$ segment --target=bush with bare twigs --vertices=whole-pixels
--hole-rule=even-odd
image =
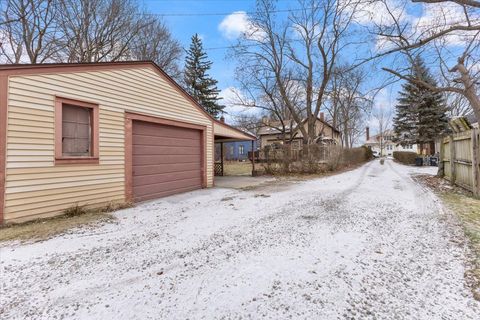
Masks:
[[[291,174],[314,174],[335,171],[347,166],[358,164],[372,159],[371,151],[367,148],[363,147],[357,148],[345,149],[339,146],[331,145],[313,145],[305,146],[301,149],[293,149],[291,145],[282,145],[275,148],[268,147],[261,150],[261,159],[264,163],[265,173],[274,175]]]

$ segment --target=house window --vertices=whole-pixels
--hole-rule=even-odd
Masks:
[[[291,142],[292,148],[294,150],[300,150],[301,148],[301,141],[297,140],[295,140]]]
[[[244,155],[244,146],[243,145],[239,145],[239,153],[240,155]]]
[[[56,126],[55,131],[55,161],[57,164],[80,163],[98,163],[98,105],[64,98],[57,98],[55,109]]]

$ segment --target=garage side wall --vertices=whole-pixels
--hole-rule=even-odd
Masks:
[[[152,68],[146,67],[135,67],[131,68],[86,72],[10,76],[9,81],[5,198],[4,222],[21,221],[55,215],[76,203],[96,208],[111,201],[125,202],[125,112],[137,113],[205,126],[207,139],[206,144],[207,186],[213,185],[213,131],[211,119],[198,109],[169,82]],[[54,112],[54,102],[56,96],[99,104],[99,164],[69,165],[55,165],[54,150],[55,117]]]

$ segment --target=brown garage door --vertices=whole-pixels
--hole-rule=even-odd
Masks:
[[[193,190],[202,187],[202,154],[201,131],[198,130],[158,124],[140,121],[133,121],[132,137],[133,151],[132,163],[133,167],[133,195],[135,201],[142,201]]]

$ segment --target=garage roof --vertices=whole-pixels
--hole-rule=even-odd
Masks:
[[[214,119],[214,134],[216,139],[219,140],[240,141],[251,140],[256,140],[256,137],[250,134],[244,132],[238,129],[228,125],[223,122]]]

